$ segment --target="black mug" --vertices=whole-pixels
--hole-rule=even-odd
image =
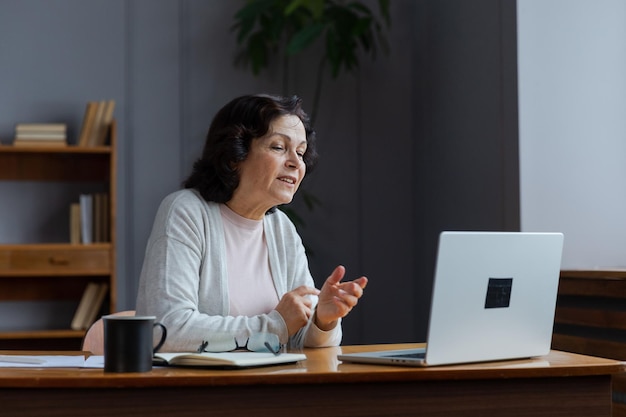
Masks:
[[[152,368],[153,355],[164,344],[167,334],[166,327],[162,324],[155,321],[155,316],[127,316],[109,315],[103,317],[104,333],[104,372],[149,372]],[[157,345],[153,347],[153,332],[155,327],[161,327],[161,337]]]

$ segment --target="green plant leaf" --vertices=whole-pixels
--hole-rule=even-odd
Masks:
[[[290,58],[306,50],[319,38],[324,37],[324,49],[319,58],[320,63],[316,77],[313,107],[310,113],[313,120],[317,112],[325,68],[329,68],[332,78],[336,78],[344,71],[349,73],[356,71],[360,64],[359,60],[366,55],[375,60],[378,48],[388,54],[389,47],[384,28],[390,26],[391,21],[389,12],[390,0],[378,0],[378,11],[377,15],[368,6],[374,1],[342,0],[249,0],[235,15],[235,23],[230,30],[237,31],[239,52],[235,55],[235,63],[251,67],[253,73],[257,75],[268,66],[268,62],[279,53],[285,54],[277,59],[283,62],[284,73],[282,78],[287,80],[288,63]],[[283,83],[285,94],[287,84]]]
[[[354,9],[355,14],[362,14],[368,16],[373,16],[372,10],[363,4],[355,2],[348,4],[349,9]]]
[[[351,32],[353,36],[358,37],[362,36],[364,34],[368,33],[370,30],[372,19],[368,17],[364,18],[360,18],[355,21],[352,27],[352,28]]]
[[[284,14],[288,16],[298,11],[301,12],[305,9],[314,21],[320,20],[322,18],[327,0],[293,0],[285,7]]]
[[[287,46],[286,52],[291,55],[295,54],[301,51],[307,47],[319,37],[323,31],[325,27],[324,23],[320,22],[304,28],[298,32],[294,34],[291,40]]]
[[[261,70],[267,66],[267,61],[268,51],[265,42],[265,38],[261,32],[257,32],[250,37],[247,49],[247,53],[249,57],[252,70],[255,75],[259,74]]]
[[[238,34],[237,41],[240,45],[243,41],[250,33],[254,27],[258,18],[266,13],[270,12],[274,0],[257,0],[255,1],[248,1],[234,16],[236,23],[231,27],[231,31],[238,30]]]
[[[388,27],[392,26],[391,25],[391,18],[389,10],[390,1],[388,0],[379,0],[379,8],[380,12],[384,19]]]
[[[305,0],[293,0],[285,7],[284,12],[284,16],[288,16],[295,12],[297,9],[301,7]]]

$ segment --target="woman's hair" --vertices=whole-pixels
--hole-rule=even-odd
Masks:
[[[301,107],[302,100],[298,96],[284,97],[260,94],[242,96],[234,99],[227,104],[215,115],[208,132],[201,158],[194,163],[192,173],[183,183],[184,188],[193,188],[199,191],[205,200],[221,203],[229,201],[239,184],[239,176],[236,165],[247,158],[252,140],[260,138],[267,134],[272,121],[281,116],[288,115],[297,116],[304,125],[307,143],[307,147],[303,157],[308,172],[313,169],[317,160],[315,133],[311,128],[308,116]]]

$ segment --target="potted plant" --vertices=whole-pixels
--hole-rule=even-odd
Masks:
[[[256,76],[266,69],[272,60],[282,59],[283,91],[285,95],[289,90],[289,64],[291,59],[316,44],[323,43],[317,65],[314,96],[310,114],[311,122],[314,123],[319,105],[325,71],[329,70],[334,80],[343,72],[354,73],[359,67],[359,58],[361,54],[368,55],[375,59],[379,48],[386,53],[389,49],[384,30],[390,26],[389,0],[378,0],[379,18],[364,2],[351,0],[250,0],[234,15],[235,22],[231,29],[237,34],[238,53],[235,58],[236,64],[251,68]]]

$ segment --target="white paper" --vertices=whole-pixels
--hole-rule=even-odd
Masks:
[[[0,367],[39,368],[66,367],[83,367],[85,363],[84,356],[80,355],[8,355],[0,355]]]
[[[96,368],[103,369],[104,367],[104,356],[100,355],[93,355],[88,357],[85,361],[84,366],[86,368]]]

